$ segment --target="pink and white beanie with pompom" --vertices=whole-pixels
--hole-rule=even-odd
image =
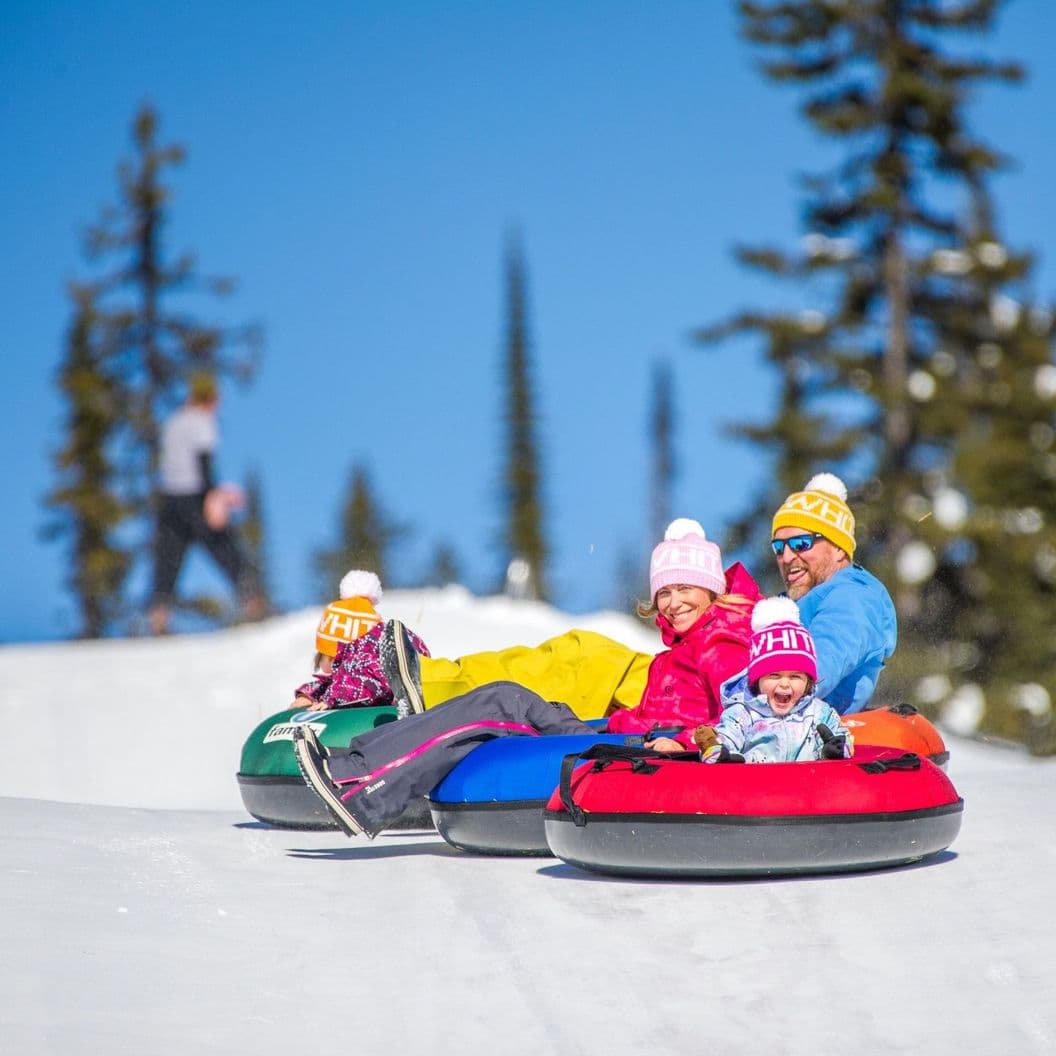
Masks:
[[[721,552],[717,544],[707,540],[704,530],[698,521],[687,518],[677,518],[666,529],[664,540],[653,549],[650,565],[650,598],[654,601],[658,591],[664,587],[679,584],[702,587],[720,595],[726,592],[726,580]]]
[[[817,681],[817,661],[813,639],[801,622],[798,606],[792,599],[785,597],[764,598],[756,604],[752,613],[752,634],[749,650],[748,679],[749,686],[755,686],[764,675],[782,671],[802,672]]]

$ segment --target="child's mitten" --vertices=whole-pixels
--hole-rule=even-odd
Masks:
[[[826,725],[818,723],[817,732],[822,741],[821,758],[833,760],[842,759],[846,757],[846,734],[835,735]]]

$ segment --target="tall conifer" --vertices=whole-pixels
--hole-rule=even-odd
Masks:
[[[86,232],[83,249],[96,275],[76,287],[73,332],[83,329],[82,350],[92,350],[90,360],[67,361],[60,383],[74,407],[82,397],[73,395],[69,377],[77,375],[79,392],[94,387],[105,391],[113,409],[104,433],[91,431],[74,413],[67,425],[67,444],[57,464],[60,477],[69,473],[69,459],[106,465],[95,490],[137,530],[122,533],[123,557],[104,573],[90,570],[83,546],[74,547],[71,581],[84,609],[87,590],[105,590],[101,602],[106,614],[85,615],[86,634],[113,623],[131,561],[148,553],[153,524],[153,499],[161,420],[180,401],[188,376],[197,369],[245,379],[251,375],[260,338],[256,326],[228,328],[200,323],[186,301],[188,295],[224,295],[233,289],[231,280],[199,277],[193,254],[168,255],[164,237],[172,191],[164,181],[168,170],[183,163],[186,154],[182,145],[158,143],[158,115],[150,105],[143,105],[132,122],[133,157],[118,166],[119,199]],[[192,599],[188,607],[212,617],[221,611],[214,599]],[[91,311],[86,313],[83,297],[91,289]],[[98,450],[90,454],[85,445],[96,442]],[[90,548],[99,562],[98,542]],[[48,499],[51,504],[62,491],[61,487]]]
[[[445,541],[440,541],[434,546],[430,567],[424,580],[425,585],[440,587],[460,583],[462,575],[462,571],[456,550],[451,544]]]
[[[351,470],[346,500],[341,512],[339,538],[335,547],[318,549],[313,562],[320,581],[322,597],[331,598],[342,577],[350,570],[361,569],[376,573],[384,588],[389,585],[389,558],[391,547],[407,533],[405,527],[394,520],[383,508],[376,494],[367,468],[357,464]]]
[[[504,542],[508,562],[521,561],[525,579],[519,592],[526,596],[546,600],[548,596],[548,547],[545,535],[541,477],[541,461],[537,436],[537,420],[533,390],[526,302],[526,279],[523,249],[518,235],[508,237],[505,255],[506,333],[504,358],[506,403],[505,408],[506,451],[503,479],[503,496],[506,520]]]
[[[246,473],[246,507],[244,515],[238,526],[238,533],[241,545],[252,567],[257,571],[257,592],[261,599],[264,611],[272,611],[275,607],[271,592],[268,555],[266,523],[264,513],[263,486],[260,474],[255,469]]]
[[[67,584],[79,607],[79,637],[98,637],[109,631],[124,614],[123,591],[132,560],[131,552],[118,536],[132,510],[120,496],[115,461],[115,440],[121,421],[122,386],[106,371],[106,328],[101,326],[94,290],[90,286],[70,285],[74,311],[57,380],[67,408],[63,444],[53,457],[58,482],[45,498],[45,506],[52,514],[44,530],[45,538],[70,540]]]
[[[673,484],[677,469],[674,445],[675,414],[670,363],[666,359],[654,362],[652,379],[649,436],[652,453],[652,468],[650,484],[650,540],[654,543],[664,538],[664,533],[672,518],[671,511]]]
[[[172,191],[164,181],[168,169],[182,165],[187,154],[183,145],[158,143],[159,115],[149,104],[138,110],[132,125],[133,158],[118,165],[119,205],[107,209],[87,233],[86,246],[90,257],[102,265],[112,262],[98,282],[113,333],[111,355],[127,393],[126,422],[132,433],[129,453],[137,495],[149,494],[157,462],[160,426],[165,414],[180,401],[183,383],[193,371],[207,370],[246,379],[252,374],[260,334],[256,326],[229,328],[199,323],[181,300],[190,294],[227,295],[234,290],[232,279],[199,276],[195,255],[185,252],[173,258],[165,249],[164,237]]]
[[[1056,696],[1052,647],[1041,648],[1029,625],[1052,599],[1053,576],[1037,553],[1056,553],[1056,510],[1051,506],[1053,398],[1044,381],[1052,367],[1052,316],[1028,306],[1029,257],[1006,250],[998,235],[987,181],[1004,159],[967,129],[964,113],[971,90],[988,81],[1014,82],[1023,75],[1017,65],[952,51],[959,38],[991,28],[999,0],[861,0],[740,3],[744,34],[764,52],[763,71],[770,79],[800,87],[806,120],[841,149],[832,171],[805,180],[804,237],[796,253],[765,246],[738,250],[744,263],[797,284],[811,298],[797,311],[746,312],[700,335],[709,339],[740,331],[759,334],[784,381],[775,418],[745,433],[776,456],[772,485],[745,519],[763,532],[777,503],[819,468],[843,472],[858,519],[859,556],[890,585],[900,613],[900,646],[882,685],[888,694],[915,694],[919,703],[936,703],[975,692],[985,703],[982,728],[1015,735],[1034,684]]]

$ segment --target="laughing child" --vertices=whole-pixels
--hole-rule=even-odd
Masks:
[[[814,644],[808,631],[801,624],[797,604],[786,596],[760,600],[753,610],[747,681],[750,697],[727,701],[721,718],[714,727],[701,726],[694,731],[694,741],[701,749],[704,762],[719,762],[742,756],[745,762],[778,762],[848,758],[853,754],[853,740],[841,727],[839,713],[814,693],[817,668]]]

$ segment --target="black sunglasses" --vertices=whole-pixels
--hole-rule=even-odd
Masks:
[[[770,544],[774,554],[780,556],[787,545],[793,553],[800,553],[811,550],[818,539],[825,538],[821,533],[807,533],[790,537],[786,539],[773,539]]]

